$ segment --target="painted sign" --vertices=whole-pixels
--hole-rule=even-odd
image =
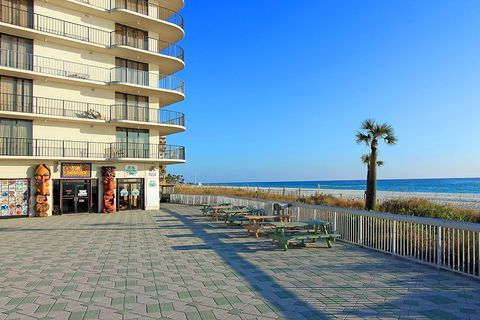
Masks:
[[[125,165],[125,177],[137,177],[138,175],[138,166],[136,165]]]
[[[135,189],[133,190],[132,191],[132,196],[137,197],[140,195],[140,190],[136,189]]]
[[[91,176],[91,163],[62,163],[61,177],[64,178],[90,178]]]
[[[158,176],[158,171],[154,170],[150,171],[147,172],[147,177],[150,178],[157,178]]]

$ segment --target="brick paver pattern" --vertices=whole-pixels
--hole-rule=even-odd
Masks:
[[[0,220],[0,319],[251,319],[480,319],[480,281],[340,242],[330,249],[324,247],[291,249],[285,252],[277,248],[266,238],[247,237],[243,228],[230,228],[221,223],[216,223],[203,216],[199,208],[167,204],[158,211],[142,211],[124,212],[111,215],[92,214],[38,218]]]

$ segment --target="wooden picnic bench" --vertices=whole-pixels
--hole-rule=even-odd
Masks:
[[[247,215],[242,217],[249,222],[246,227],[247,231],[247,234],[254,233],[256,238],[258,238],[260,233],[266,231],[270,231],[275,228],[268,223],[277,221],[281,222],[285,222],[290,221],[291,216],[287,215]]]
[[[285,251],[288,250],[288,245],[294,243],[299,243],[304,247],[307,240],[313,243],[318,239],[325,239],[329,248],[331,248],[333,242],[341,235],[334,233],[328,233],[327,228],[329,222],[318,220],[311,220],[307,221],[287,222],[272,222],[268,223],[275,228],[272,234],[272,243],[278,243]]]

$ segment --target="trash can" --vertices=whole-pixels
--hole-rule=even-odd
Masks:
[[[273,213],[274,215],[278,215],[285,214],[284,210],[288,208],[288,207],[292,205],[289,203],[282,204],[278,203],[274,203],[273,206]]]

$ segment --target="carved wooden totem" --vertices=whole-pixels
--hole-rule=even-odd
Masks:
[[[48,216],[47,211],[49,210],[48,197],[50,194],[50,183],[49,183],[51,176],[51,172],[49,167],[45,164],[41,164],[36,167],[34,174],[36,182],[36,187],[37,187],[35,195],[36,202],[35,209],[38,217],[44,217]]]
[[[103,188],[103,213],[113,213],[116,211],[115,204],[115,175],[116,167],[110,166],[102,166]]]

